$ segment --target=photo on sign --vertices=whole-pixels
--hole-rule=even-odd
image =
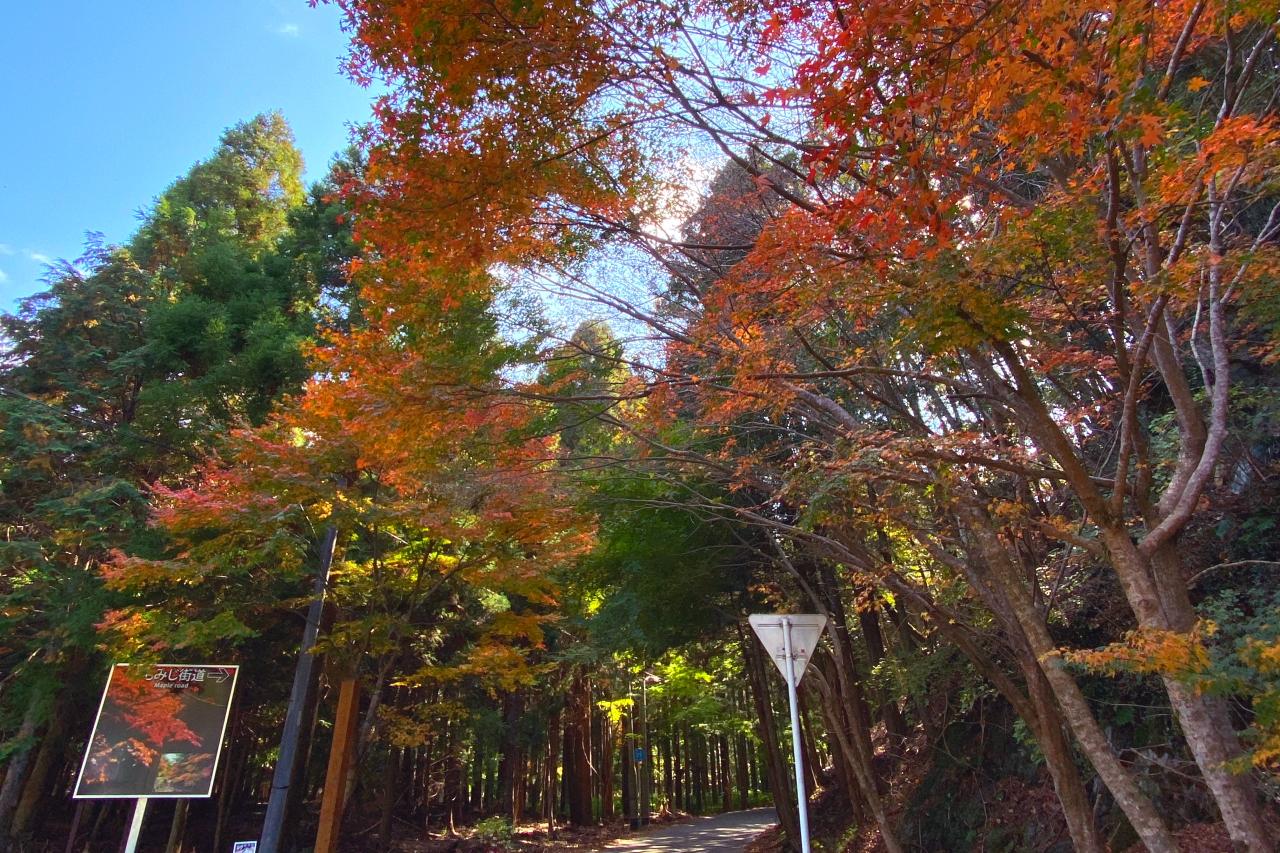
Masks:
[[[256,853],[258,845],[258,841],[238,841],[233,843],[232,853]]]
[[[233,666],[177,665],[134,666],[118,664],[112,668],[88,746],[74,796],[78,798],[115,797],[210,797],[238,668]]]

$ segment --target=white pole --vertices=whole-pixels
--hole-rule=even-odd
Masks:
[[[149,801],[148,797],[138,797],[136,802],[125,846],[124,853],[135,853],[143,825],[146,811]]]
[[[791,638],[791,620],[784,616],[782,620],[784,648],[792,737],[802,849],[802,853],[810,853],[810,838],[807,809],[807,796],[804,778],[801,737],[799,723],[797,689]]]

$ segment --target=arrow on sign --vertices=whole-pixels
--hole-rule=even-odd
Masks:
[[[220,683],[224,682],[231,677],[231,671],[227,668],[220,667],[208,669],[206,678],[215,682]]]
[[[786,656],[783,619],[790,623],[792,657],[796,686],[800,682],[816,647],[826,623],[826,617],[819,614],[750,614],[749,620],[750,625],[781,672],[785,680],[789,680]]]

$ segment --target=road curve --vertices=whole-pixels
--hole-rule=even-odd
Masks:
[[[611,852],[624,851],[631,853],[741,853],[750,841],[778,820],[774,808],[761,808],[746,811],[732,812],[714,816],[697,818],[689,822],[673,825],[611,843],[602,850]]]

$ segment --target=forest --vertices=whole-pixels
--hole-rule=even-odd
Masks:
[[[71,797],[112,663],[239,665],[239,677],[212,797],[154,802],[140,850],[222,853],[276,821],[279,851],[576,850],[650,822],[776,804],[779,824],[752,843],[753,852],[800,850],[785,683],[746,623],[749,613],[822,613],[828,624],[798,694],[814,851],[1267,852],[1280,835],[1280,5],[1274,0],[831,0],[335,0],[352,40],[345,73],[370,88],[371,114],[310,188],[286,115],[246,116],[155,198],[126,242],[90,238],[81,257],[51,264],[42,288],[0,319],[0,853],[117,850],[133,803]]]

